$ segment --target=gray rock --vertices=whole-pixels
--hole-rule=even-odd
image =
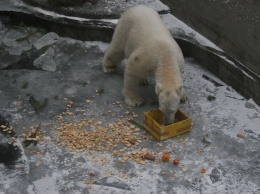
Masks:
[[[27,35],[26,33],[19,30],[11,29],[6,35],[3,40],[4,45],[10,47],[17,44],[17,41],[24,39]]]
[[[57,64],[56,63],[54,60],[54,50],[51,48],[49,48],[46,53],[42,55],[35,60],[34,59],[33,65],[38,68],[43,70],[50,71],[55,71],[56,69]]]
[[[48,33],[36,41],[33,45],[35,47],[39,50],[40,49],[46,46],[52,45],[53,44],[58,41],[59,37],[56,33],[52,32]]]
[[[255,109],[257,105],[256,104],[253,99],[250,98],[245,104],[245,107],[252,109]]]
[[[19,55],[25,51],[31,50],[32,46],[27,40],[28,35],[23,31],[21,30],[11,29],[6,35],[3,39],[3,41],[4,45],[8,47],[9,54],[14,55]]]
[[[254,119],[258,117],[257,113],[253,112],[249,113],[248,112],[247,117],[250,119]]]

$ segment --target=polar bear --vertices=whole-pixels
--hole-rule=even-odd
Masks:
[[[112,40],[105,54],[103,61],[103,72],[116,72],[117,66],[121,62],[123,58],[127,58],[127,63],[124,74],[124,83],[123,94],[125,98],[125,102],[129,105],[134,106],[138,106],[142,105],[144,101],[138,94],[138,87],[139,83],[144,81],[147,77],[154,76],[156,84],[155,91],[158,96],[159,102],[159,108],[163,113],[167,123],[171,123],[173,122],[182,97],[184,98],[183,91],[183,85],[181,77],[181,73],[184,67],[184,58],[181,49],[172,37],[168,30],[161,20],[159,14],[151,8],[141,5],[139,5],[128,9],[119,20],[112,38]]]

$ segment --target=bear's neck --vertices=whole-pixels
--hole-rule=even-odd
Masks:
[[[177,64],[174,64],[171,60],[171,63],[163,63],[158,67],[157,68],[155,74],[156,83],[161,83],[164,87],[169,88],[177,88],[182,85],[181,73],[179,68]]]

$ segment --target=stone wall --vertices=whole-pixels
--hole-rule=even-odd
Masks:
[[[252,71],[259,75],[260,75],[260,6],[260,0],[182,0],[162,0],[162,2],[169,6],[173,14],[197,31],[212,41],[232,57],[240,62]]]

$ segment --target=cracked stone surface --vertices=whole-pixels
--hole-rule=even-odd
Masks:
[[[157,98],[154,91],[154,79],[149,79],[149,85],[140,87],[141,96],[145,99],[145,106],[132,108],[126,105],[122,96],[124,60],[116,74],[106,74],[102,72],[101,62],[108,44],[103,42],[95,41],[82,41],[66,37],[57,36],[52,32],[48,32],[25,26],[6,26],[0,22],[0,123],[0,193],[27,193],[31,194],[54,193],[175,193],[259,193],[260,189],[259,179],[260,173],[260,109],[252,99],[248,100],[207,71],[191,58],[185,58],[186,67],[183,76],[185,90],[188,94],[188,101],[179,107],[193,119],[193,130],[189,133],[160,142],[156,140],[142,128],[132,134],[139,138],[137,143],[128,147],[121,143],[107,151],[94,149],[81,148],[73,150],[64,143],[63,131],[59,129],[63,123],[70,123],[72,132],[74,126],[83,121],[88,122],[97,121],[95,125],[85,126],[82,131],[92,131],[100,127],[107,128],[114,122],[122,122],[126,130],[133,130],[130,123],[126,119],[131,118],[141,125],[143,118],[143,112],[158,108]],[[145,149],[151,150],[156,158],[155,162],[146,160],[143,165],[131,159],[122,162],[123,155],[139,151]],[[26,147],[23,142],[24,134],[38,126],[41,130],[41,136],[36,146],[32,144]],[[8,163],[2,161],[7,156],[5,151],[8,145],[16,148],[18,157]],[[38,115],[29,100],[32,95],[40,102],[48,100],[46,106],[40,107]],[[170,162],[165,163],[160,160],[164,152],[170,153],[171,157]],[[8,134],[1,125],[13,127],[13,132]],[[178,158],[181,163],[177,166],[172,164],[173,158]],[[208,46],[213,46],[204,39],[198,39]],[[170,24],[170,20],[165,17],[164,22]],[[120,150],[121,154],[113,154],[115,150]],[[180,27],[175,33],[186,30]],[[206,174],[201,173],[202,168],[206,168]],[[215,96],[214,100],[209,100],[208,96]],[[238,133],[242,132],[243,136],[238,137]],[[44,44],[37,44],[44,39]],[[59,116],[63,118],[62,123]],[[43,45],[38,47],[34,45]]]
[[[132,6],[141,4],[146,5],[154,9],[160,13],[164,13],[169,12],[169,8],[163,4],[158,0],[130,0],[132,1],[126,0],[93,0],[94,4],[89,1],[77,6],[72,6],[68,7],[64,6],[55,6],[48,4],[49,0],[22,0],[30,5],[31,5],[43,8],[43,9],[51,11],[54,11],[58,13],[67,15],[72,16],[95,19],[115,19],[119,18],[122,13],[127,9]]]

